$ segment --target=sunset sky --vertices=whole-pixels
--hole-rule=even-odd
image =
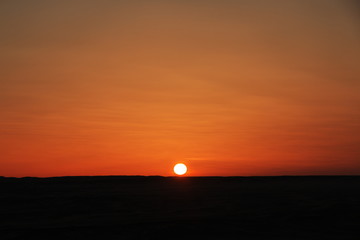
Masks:
[[[188,165],[188,176],[360,174],[360,2],[355,0],[167,0],[158,1],[144,0],[119,1],[110,0],[1,0],[0,5],[0,176],[27,176],[104,175],[173,175],[172,168],[175,163],[182,162]]]

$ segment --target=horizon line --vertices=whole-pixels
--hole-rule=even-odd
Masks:
[[[0,180],[2,178],[24,179],[25,178],[37,178],[41,179],[50,178],[68,178],[75,177],[73,178],[90,177],[148,177],[171,178],[237,178],[235,177],[242,178],[246,178],[277,177],[360,177],[360,174],[328,174],[324,175],[322,174],[315,175],[317,174],[310,174],[306,175],[304,174],[302,175],[235,175],[223,176],[219,175],[199,176],[191,176],[163,175],[72,175],[50,176],[45,177],[31,176],[16,177],[10,176],[0,176]]]

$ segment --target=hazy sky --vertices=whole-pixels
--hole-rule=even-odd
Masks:
[[[118,174],[171,175],[174,162],[185,162],[189,168],[189,175],[360,174],[360,2],[355,0],[175,0],[159,1],[71,0],[1,0],[0,5],[0,175],[13,176],[105,175]]]

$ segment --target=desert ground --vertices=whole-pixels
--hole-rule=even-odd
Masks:
[[[98,176],[94,177],[15,178],[0,177],[0,239],[26,239],[30,237],[40,239],[214,239],[286,239],[290,240],[311,239],[360,239],[360,176],[321,176],[241,177],[172,177],[150,176]]]

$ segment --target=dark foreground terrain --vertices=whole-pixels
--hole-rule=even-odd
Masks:
[[[360,239],[360,176],[314,177],[152,177],[138,177],[110,176],[104,177],[21,178],[0,178],[0,239],[160,239],[290,239]]]

